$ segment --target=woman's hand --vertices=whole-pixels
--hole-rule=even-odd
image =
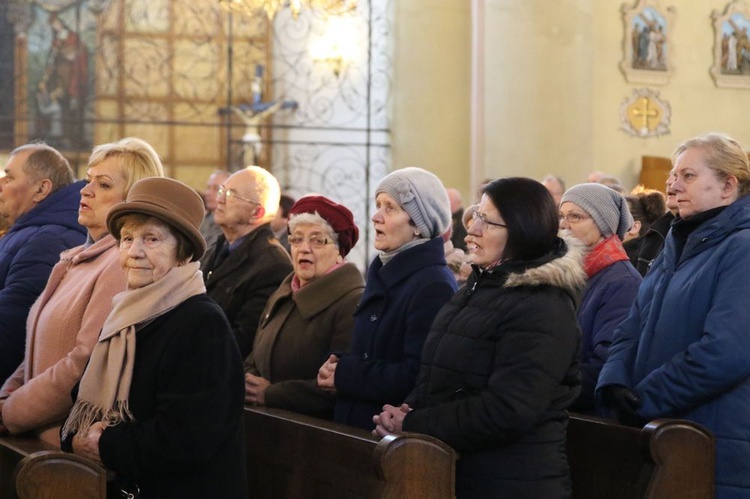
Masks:
[[[272,384],[269,381],[262,377],[254,375],[250,373],[245,373],[245,403],[252,404],[265,405],[264,391]]]
[[[317,383],[320,388],[328,391],[335,392],[335,372],[339,358],[337,356],[332,354],[327,361],[323,364],[319,370],[317,378]]]
[[[73,437],[72,446],[74,454],[82,456],[97,462],[103,465],[99,453],[99,448],[98,446],[101,435],[106,426],[101,422],[96,422],[89,427],[88,434],[84,437],[82,437],[77,434]]]
[[[403,432],[403,421],[408,413],[412,410],[409,405],[404,403],[399,408],[386,404],[383,408],[383,412],[379,415],[373,416],[373,421],[377,426],[372,432],[373,436],[380,437],[384,437],[391,434],[399,434]]]

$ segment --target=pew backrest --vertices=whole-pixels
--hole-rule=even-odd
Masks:
[[[389,498],[453,498],[455,493],[455,451],[444,443],[429,436],[411,433],[379,439],[375,438],[367,431],[277,409],[245,407],[249,497],[280,498]]]
[[[72,454],[66,453],[47,443],[32,437],[0,437],[0,496],[4,499],[106,499],[106,470],[92,461]]]
[[[571,469],[574,499],[709,499],[714,497],[715,439],[711,432],[698,424],[683,420],[661,419],[650,422],[642,429],[626,427],[604,419],[576,414],[571,414],[568,431],[568,452]]]

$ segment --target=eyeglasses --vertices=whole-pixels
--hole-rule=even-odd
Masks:
[[[243,197],[238,194],[236,190],[229,188],[225,188],[224,186],[220,186],[217,192],[217,196],[220,197],[225,196],[226,200],[231,200],[229,199],[235,198],[247,202],[260,206],[261,204],[250,199]]]
[[[499,223],[488,220],[486,216],[482,214],[478,211],[477,207],[471,207],[471,224],[477,224],[477,229],[483,232],[488,226],[504,227],[507,228],[506,224]]]
[[[575,212],[571,212],[567,214],[559,213],[559,221],[561,222],[566,221],[571,224],[578,223],[591,217],[590,216],[580,213]]]
[[[300,235],[289,235],[288,240],[290,246],[297,247],[301,246],[306,240],[312,249],[320,249],[329,244],[332,244],[332,241],[329,241],[326,237],[319,235],[313,235],[308,238]]]

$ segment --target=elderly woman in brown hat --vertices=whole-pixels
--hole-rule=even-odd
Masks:
[[[135,183],[124,202],[112,208],[107,215],[108,230],[119,242],[120,262],[126,273],[127,289],[114,297],[111,309],[77,390],[74,406],[62,429],[62,449],[99,461],[117,475],[110,488],[124,497],[139,490],[144,497],[203,497],[246,498],[246,478],[241,420],[243,401],[242,363],[231,329],[221,309],[206,295],[198,262],[207,247],[199,229],[204,213],[201,197],[185,184],[169,178],[146,178]]]
[[[290,210],[289,239],[294,271],[285,279],[268,301],[256,334],[252,352],[246,361],[245,402],[286,409],[328,419],[332,419],[335,402],[335,395],[318,387],[316,380],[319,366],[327,359],[330,353],[348,351],[354,320],[353,314],[364,288],[364,280],[356,266],[345,261],[345,257],[358,240],[358,230],[349,209],[322,196],[307,196],[296,202]]]

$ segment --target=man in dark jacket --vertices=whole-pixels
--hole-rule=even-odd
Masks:
[[[200,260],[208,295],[221,306],[228,318],[238,343],[243,359],[252,351],[254,337],[262,312],[269,297],[292,270],[291,258],[275,238],[270,225],[279,207],[280,189],[277,179],[265,169],[255,166],[250,166],[230,176],[219,188],[214,218],[223,231],[215,246]]]
[[[6,217],[11,226],[8,232],[0,241],[0,380],[5,380],[18,366],[23,359],[24,351],[26,319],[31,306],[45,286],[52,268],[58,262],[61,252],[84,242],[86,231],[77,221],[82,183],[73,183],[73,172],[66,159],[56,150],[44,144],[36,143],[19,147],[12,151],[4,170],[5,176],[0,179],[0,215]]]

